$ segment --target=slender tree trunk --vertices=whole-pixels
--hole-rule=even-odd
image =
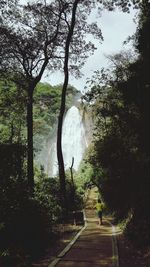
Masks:
[[[34,160],[33,141],[33,93],[36,86],[41,79],[41,78],[48,63],[48,58],[46,52],[45,53],[45,60],[43,64],[40,72],[38,76],[34,79],[33,80],[33,76],[31,81],[29,81],[27,90],[28,94],[27,113],[27,146],[28,146],[27,150],[28,156],[27,162],[28,168],[27,166],[28,184],[32,194],[34,190]]]
[[[59,170],[60,186],[60,191],[62,203],[62,208],[67,210],[67,204],[66,193],[65,176],[64,162],[63,158],[62,147],[62,132],[63,118],[65,110],[65,105],[66,91],[68,82],[68,74],[66,73],[67,75],[65,75],[65,82],[63,86],[62,93],[61,104],[60,111],[58,119],[58,123],[57,138],[57,154]]]
[[[75,202],[75,187],[73,173],[74,157],[73,156],[72,159],[72,163],[70,169],[71,176],[72,190],[72,206],[74,209],[75,204],[74,206]]]
[[[20,144],[21,142],[21,130],[22,126],[21,121],[20,119],[19,124],[17,138],[17,143]]]
[[[11,130],[9,142],[12,144],[13,143],[14,131],[14,125],[12,120],[11,125]]]
[[[71,176],[71,180],[73,188],[74,188],[74,184],[73,173],[73,169],[74,161],[74,157],[72,157],[72,163],[70,168]]]
[[[34,178],[33,161],[33,89],[34,88],[30,87],[28,89],[28,95],[27,112],[27,141],[28,145],[27,152],[28,153],[27,164],[28,182],[30,188],[32,192],[34,188]]]
[[[59,170],[60,186],[62,201],[62,207],[66,209],[64,210],[67,210],[67,199],[66,194],[65,175],[64,162],[63,158],[62,147],[62,131],[63,119],[65,111],[66,93],[68,84],[69,76],[68,68],[69,54],[69,50],[71,41],[73,34],[75,23],[76,14],[77,6],[80,0],[75,0],[73,6],[72,11],[72,15],[70,27],[68,29],[68,33],[66,41],[65,52],[64,71],[64,81],[62,91],[61,102],[60,111],[58,119],[57,141],[57,154]]]

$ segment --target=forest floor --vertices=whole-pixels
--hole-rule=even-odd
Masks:
[[[129,242],[125,236],[122,233],[117,236],[118,247],[119,257],[119,267],[150,267],[150,248],[144,249],[146,250],[141,250],[136,248]]]

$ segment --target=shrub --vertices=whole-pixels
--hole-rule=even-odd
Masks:
[[[28,255],[30,256],[26,258],[33,258],[40,254],[48,244],[50,242],[53,235],[52,230],[52,218],[53,214],[47,205],[48,204],[43,202],[36,195],[33,199],[29,194],[27,184],[25,181],[17,181],[14,179],[9,179],[8,183],[0,187],[0,212],[1,216],[0,221],[0,241],[1,261],[7,261],[9,266],[9,261],[11,262],[10,266],[13,266],[14,258],[16,258],[16,263],[18,260],[18,256],[21,253],[20,259]],[[3,264],[2,266],[7,266],[7,264]]]

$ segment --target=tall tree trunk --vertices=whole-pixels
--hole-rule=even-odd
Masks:
[[[19,123],[17,137],[17,143],[20,144],[21,142],[21,130],[22,126],[21,121],[20,119]]]
[[[66,72],[65,77],[65,81],[63,86],[62,93],[61,104],[60,111],[58,119],[58,123],[57,138],[57,154],[59,170],[60,186],[60,191],[62,203],[62,208],[66,210],[67,210],[67,204],[66,191],[65,178],[65,174],[64,163],[62,149],[62,132],[63,118],[65,110],[65,108],[66,92],[68,81],[68,72]]]
[[[73,172],[74,158],[73,156],[72,159],[72,163],[70,168],[71,176],[71,180],[73,188],[74,188],[74,183]]]
[[[72,190],[72,195],[71,193],[72,201],[72,207],[74,208],[75,207],[74,203],[75,205],[75,187],[73,173],[74,158],[73,156],[72,159],[72,163],[70,169],[71,176]]]
[[[76,18],[76,14],[77,6],[80,0],[75,0],[73,6],[72,11],[72,15],[70,27],[68,27],[68,33],[66,41],[65,52],[64,71],[64,81],[62,91],[61,102],[60,111],[58,119],[57,141],[57,154],[59,170],[60,186],[62,201],[62,207],[66,209],[67,211],[67,199],[66,194],[65,175],[64,162],[63,158],[62,147],[62,131],[63,119],[65,111],[66,93],[68,84],[69,76],[68,68],[69,54],[69,50],[71,41],[73,34],[75,23]]]
[[[33,162],[33,89],[34,88],[30,87],[28,89],[28,95],[27,112],[27,141],[28,145],[27,152],[28,153],[27,164],[28,182],[29,186],[32,192],[34,188],[34,179]]]
[[[14,124],[12,120],[11,125],[11,129],[9,142],[12,144],[13,143],[14,131]]]
[[[28,155],[27,163],[28,165],[27,169],[28,175],[28,184],[32,194],[34,190],[34,162],[33,139],[33,93],[36,86],[41,79],[41,78],[48,63],[48,60],[47,53],[45,50],[45,60],[41,68],[39,75],[35,78],[31,77],[33,78],[29,81],[27,90],[28,94],[27,113],[27,141],[28,149],[27,147]]]

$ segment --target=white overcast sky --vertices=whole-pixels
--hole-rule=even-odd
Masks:
[[[108,61],[105,56],[106,55],[114,54],[122,50],[126,49],[130,49],[131,43],[127,46],[123,45],[123,43],[127,38],[128,36],[133,34],[136,30],[136,26],[133,20],[134,15],[133,12],[130,14],[126,14],[122,12],[116,11],[118,12],[107,12],[105,11],[101,17],[96,19],[101,28],[104,39],[104,41],[100,44],[98,41],[94,40],[94,43],[97,44],[97,49],[94,54],[94,55],[89,57],[82,70],[82,73],[85,75],[80,79],[75,79],[72,75],[70,78],[69,83],[74,86],[79,90],[83,91],[86,81],[86,79],[91,77],[94,70],[97,70],[108,65]],[[43,80],[48,82],[54,85],[55,84],[61,83],[63,81],[63,77],[60,73],[56,73],[51,76],[44,79],[43,77]]]
[[[105,55],[115,54],[116,53],[127,48],[130,49],[130,46],[124,46],[123,43],[127,38],[128,36],[133,34],[136,29],[136,25],[133,21],[135,11],[133,11],[129,14],[118,11],[113,12],[103,11],[101,17],[96,17],[92,14],[92,20],[97,21],[101,28],[104,40],[101,44],[94,40],[94,42],[97,46],[97,50],[95,51],[94,55],[89,57],[84,66],[81,72],[85,75],[81,78],[77,79],[70,75],[69,83],[74,86],[79,90],[83,91],[86,81],[86,79],[91,77],[94,70],[97,70],[108,65],[108,61],[105,57]],[[47,75],[43,76],[42,81],[47,82],[53,85],[55,85],[63,82],[63,74],[58,72],[52,74],[49,76]],[[20,0],[23,5],[29,1],[24,0]]]

